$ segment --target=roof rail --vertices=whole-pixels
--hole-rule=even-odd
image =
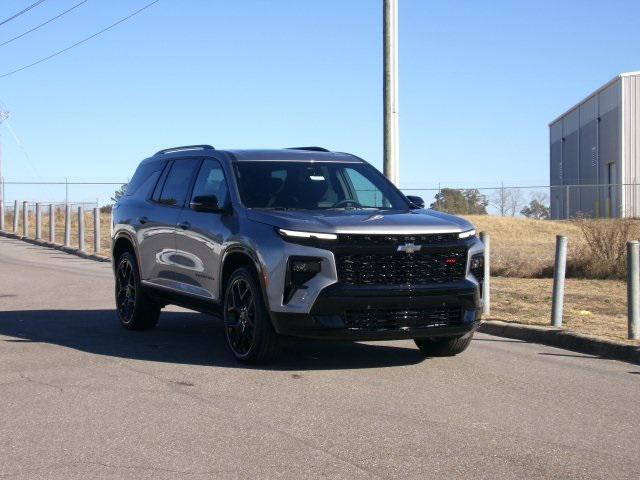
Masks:
[[[305,147],[291,147],[286,149],[295,150],[302,150],[320,152],[329,152],[331,151],[327,149],[322,147],[312,146],[309,146]]]
[[[161,150],[156,152],[154,156],[164,154],[180,151],[187,150],[215,150],[214,146],[208,145],[185,145],[187,146],[182,146],[169,148]]]

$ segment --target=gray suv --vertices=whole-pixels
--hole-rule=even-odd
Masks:
[[[162,306],[173,304],[222,316],[229,348],[239,361],[258,364],[272,359],[283,337],[300,337],[354,341],[412,339],[426,356],[454,355],[465,350],[480,322],[484,249],[469,221],[425,208],[421,198],[404,195],[371,165],[356,156],[315,147],[274,150],[217,150],[207,144],[164,149],[141,163],[113,212],[112,250],[117,311],[121,324],[130,329],[146,329],[156,326]]]

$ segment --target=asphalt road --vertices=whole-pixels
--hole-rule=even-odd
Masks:
[[[118,325],[113,309],[111,265],[0,237],[0,478],[152,478],[156,479],[253,478],[425,478],[444,479],[467,478],[638,478],[640,474],[640,367],[504,338],[478,335],[467,352],[456,358],[423,359],[410,341],[356,344],[297,343],[289,345],[281,363],[269,368],[252,369],[239,367],[225,348],[222,328],[218,319],[175,308],[163,313],[158,328],[149,332],[127,332]]]

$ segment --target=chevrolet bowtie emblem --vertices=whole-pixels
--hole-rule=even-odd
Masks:
[[[400,245],[397,247],[397,251],[402,252],[404,252],[408,254],[411,254],[421,250],[421,245],[416,245],[412,243],[407,243],[403,245]]]

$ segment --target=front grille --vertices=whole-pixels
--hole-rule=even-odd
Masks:
[[[404,327],[413,328],[420,328],[457,325],[461,323],[462,311],[460,307],[437,307],[435,308],[426,308],[406,310],[402,309],[372,309],[352,311],[346,311],[344,315],[345,326],[348,328],[362,330],[399,329]]]
[[[410,254],[403,252],[380,254],[340,254],[336,255],[338,278],[340,282],[352,285],[375,285],[388,284],[392,285],[405,284],[414,285],[452,282],[464,279],[466,264],[466,249],[452,249],[443,252],[421,251]]]
[[[346,246],[361,246],[384,245],[397,245],[411,243],[423,245],[430,244],[434,245],[439,244],[454,243],[458,241],[458,233],[443,233],[441,234],[426,234],[404,235],[368,234],[339,234],[336,244]]]

